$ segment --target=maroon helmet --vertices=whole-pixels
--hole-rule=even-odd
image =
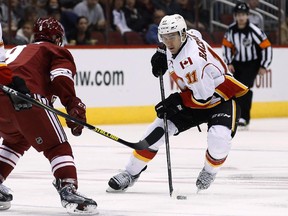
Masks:
[[[62,42],[63,42],[64,32],[62,25],[54,18],[52,17],[48,17],[50,18],[38,18],[34,25],[33,32],[34,30],[34,38],[35,42],[42,41],[48,41],[60,46],[61,46]]]

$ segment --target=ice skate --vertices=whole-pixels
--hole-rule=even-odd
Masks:
[[[197,193],[198,191],[199,193],[199,191],[207,189],[215,179],[216,175],[216,173],[214,174],[209,173],[203,168],[199,174],[198,179],[197,177],[196,185],[198,189]]]
[[[2,210],[6,210],[10,208],[11,206],[11,202],[13,199],[12,193],[11,195],[10,193],[10,189],[9,189],[1,183],[0,184],[0,211]]]
[[[241,131],[247,131],[248,129],[248,125],[246,120],[242,118],[240,118],[238,124],[238,130]]]
[[[77,192],[76,188],[74,184],[70,183],[67,184],[62,187],[61,184],[61,180],[56,180],[52,183],[57,190],[59,194],[61,199],[61,203],[64,208],[66,208],[68,214],[73,215],[83,215],[81,216],[88,215],[96,215],[100,212],[97,211],[97,203],[92,199],[88,198],[85,196]]]
[[[108,184],[109,186],[106,190],[106,192],[113,193],[121,192],[125,192],[128,188],[128,187],[132,187],[134,184],[139,178],[141,173],[145,170],[146,170],[147,166],[145,166],[139,174],[135,175],[134,176],[127,172],[126,170],[114,176],[109,180]]]

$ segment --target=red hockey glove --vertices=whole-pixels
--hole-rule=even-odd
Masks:
[[[74,97],[66,108],[68,114],[73,117],[77,119],[86,123],[86,108],[85,104],[79,99],[80,98]],[[68,120],[66,120],[66,122],[67,126],[71,129],[71,133],[75,136],[79,136],[82,134],[83,126],[77,124]]]
[[[163,118],[164,117],[164,113],[166,113],[167,117],[168,118],[176,114],[181,111],[185,108],[183,104],[182,99],[179,93],[173,93],[167,98],[163,101],[162,101],[155,106],[155,109],[159,118]]]
[[[152,72],[155,77],[159,77],[160,73],[163,75],[164,75],[167,69],[168,69],[166,53],[166,46],[164,44],[161,46],[157,47],[157,49],[156,53],[152,56],[151,61],[152,68]]]
[[[27,87],[25,81],[21,78],[17,76],[14,76],[12,79],[12,83],[7,86],[21,93],[25,94],[30,97],[30,91]],[[20,111],[26,109],[30,109],[32,106],[32,104],[11,94],[8,95],[16,111]]]

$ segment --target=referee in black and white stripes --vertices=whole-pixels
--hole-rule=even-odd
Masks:
[[[243,2],[235,4],[234,13],[236,22],[231,24],[226,32],[222,42],[223,57],[227,64],[229,69],[234,75],[235,78],[244,84],[249,87],[249,92],[244,96],[239,98],[238,102],[241,108],[241,117],[239,121],[239,126],[247,127],[250,120],[250,113],[252,102],[252,97],[253,93],[250,89],[252,87],[257,74],[262,75],[266,73],[266,71],[272,60],[272,49],[271,44],[266,35],[263,31],[253,24],[249,22],[249,8],[247,4]]]

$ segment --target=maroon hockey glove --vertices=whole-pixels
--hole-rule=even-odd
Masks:
[[[152,72],[155,77],[159,77],[161,73],[163,76],[168,68],[166,53],[166,46],[164,44],[158,47],[156,53],[152,56],[151,61],[152,68]]]
[[[163,118],[164,117],[164,113],[166,113],[167,117],[168,118],[176,114],[181,111],[185,108],[183,104],[182,99],[179,93],[173,93],[167,98],[163,101],[162,101],[155,106],[155,109],[159,118]]]
[[[12,79],[12,83],[7,86],[21,93],[25,94],[30,97],[30,91],[27,87],[25,81],[21,78],[17,76],[14,76]],[[32,104],[11,94],[9,94],[9,97],[16,111],[20,111],[26,109],[30,109],[32,106]]]
[[[77,119],[86,123],[86,108],[85,104],[79,99],[80,98],[74,97],[70,102],[66,109],[69,115]],[[75,136],[79,136],[82,134],[83,126],[77,124],[68,120],[66,120],[66,122],[67,126],[71,129],[71,133]]]

